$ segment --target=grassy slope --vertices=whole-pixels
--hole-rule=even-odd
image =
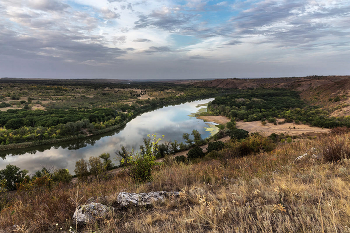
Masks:
[[[12,204],[1,212],[0,221],[0,228],[9,230],[15,223],[22,232],[58,231],[60,228],[68,230],[70,226],[76,227],[71,218],[77,204],[83,204],[91,197],[108,197],[98,199],[102,203],[116,206],[116,197],[119,191],[142,192],[164,190],[168,191],[181,190],[181,197],[157,204],[149,208],[132,208],[125,210],[118,210],[113,218],[103,219],[97,224],[86,225],[83,231],[98,230],[105,232],[269,232],[349,232],[350,228],[350,160],[344,159],[337,163],[327,163],[313,158],[311,154],[320,155],[334,149],[338,146],[342,148],[341,153],[348,152],[349,134],[338,136],[329,136],[320,139],[299,141],[288,144],[280,144],[271,153],[261,153],[240,158],[234,158],[233,144],[221,152],[221,158],[216,160],[205,160],[189,165],[169,163],[156,169],[153,174],[155,180],[148,184],[136,184],[128,177],[122,173],[115,177],[97,182],[83,183],[76,186],[60,186],[39,191],[14,193],[15,198]],[[308,152],[308,156],[296,163],[295,158]]]

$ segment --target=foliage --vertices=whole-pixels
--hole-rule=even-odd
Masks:
[[[47,80],[39,83],[35,80],[25,80],[21,83],[16,80],[8,80],[0,80],[0,88],[7,90],[6,96],[15,96],[19,98],[27,98],[28,102],[24,101],[16,101],[18,107],[22,107],[22,109],[11,109],[5,112],[0,112],[0,144],[5,145],[21,143],[44,141],[48,143],[55,140],[75,136],[86,136],[100,133],[104,130],[111,130],[123,125],[138,115],[164,106],[178,104],[190,101],[214,96],[219,94],[222,90],[211,88],[199,88],[190,86],[162,83],[133,83],[129,85],[120,83],[116,84],[100,82],[88,81],[81,82],[76,80]],[[146,89],[148,94],[157,98],[142,100],[137,99],[137,94],[133,89]],[[37,103],[42,105],[46,110],[31,110],[33,103]],[[129,100],[132,104],[125,104],[119,100]],[[10,106],[4,101],[1,107]]]
[[[72,179],[72,177],[68,170],[69,169],[58,169],[54,171],[52,175],[52,179],[54,182],[58,182],[69,183]]]
[[[275,145],[272,141],[271,139],[262,136],[258,134],[256,134],[248,137],[240,142],[236,142],[236,144],[234,149],[235,153],[236,156],[241,157],[248,155],[252,153],[264,152],[268,152],[272,151],[275,147]]]
[[[152,180],[152,170],[155,164],[156,164],[155,159],[156,161],[156,155],[158,151],[158,144],[162,138],[157,138],[156,134],[151,135],[153,136],[148,135],[148,139],[144,140],[146,149],[142,153],[138,153],[134,155],[132,154],[125,159],[121,159],[121,164],[128,166],[128,173],[135,181],[140,182],[144,182]]]
[[[5,186],[2,188],[5,188],[10,191],[18,189],[16,188],[16,184],[23,182],[27,175],[28,171],[24,170],[20,170],[20,168],[14,165],[8,164],[5,169],[0,170],[0,180],[4,182],[2,184]]]
[[[192,145],[193,144],[193,140],[191,139],[190,138],[190,134],[186,133],[184,133],[183,136],[183,138],[187,144]]]
[[[297,92],[286,89],[249,89],[247,90],[236,90],[234,94],[217,97],[208,106],[209,111],[213,112],[213,114],[222,115],[239,120],[248,121],[266,121],[276,124],[276,118],[284,118],[286,122],[290,122],[307,123],[313,126],[328,128],[332,128],[340,126],[350,127],[350,118],[345,117],[341,118],[329,117],[328,112],[316,106],[307,106],[300,98]],[[229,125],[228,128],[234,128]]]
[[[239,129],[235,128],[230,131],[230,136],[233,140],[233,138],[239,140],[247,138],[249,136],[249,132],[243,129]]]
[[[196,146],[194,147],[188,151],[188,152],[187,156],[189,160],[190,160],[198,158],[203,158],[205,155],[202,149],[203,148],[198,147],[200,146]]]
[[[79,180],[83,180],[86,179],[89,174],[88,165],[88,163],[83,159],[81,159],[77,161],[75,165],[75,169],[74,171],[77,176]]]
[[[174,154],[178,152],[179,150],[179,142],[178,144],[177,140],[173,140],[175,141],[170,143],[171,148],[171,152]]]
[[[188,161],[187,157],[183,155],[179,155],[181,156],[177,156],[174,158],[177,163],[187,163]]]
[[[191,134],[193,137],[193,139],[190,138],[190,134],[189,133],[185,133],[183,134],[183,138],[187,144],[189,144],[191,147],[194,143],[194,145],[199,146],[203,144],[204,142],[202,138],[201,139],[201,135],[198,131],[198,130],[193,129],[191,133]]]
[[[215,142],[210,142],[208,143],[208,147],[207,151],[208,153],[212,151],[216,151],[221,150],[223,149],[225,145],[224,142],[220,141],[213,141]]]
[[[113,167],[114,166],[110,158],[110,154],[108,153],[104,153],[99,156],[103,161],[103,169],[106,170],[111,170]]]
[[[202,140],[201,135],[197,130],[193,129],[192,133],[190,134],[193,135],[194,139],[195,140],[193,140],[196,146],[199,146],[203,144],[203,138]]]
[[[90,174],[91,174],[97,177],[97,176],[103,172],[104,172],[104,167],[102,162],[101,161],[100,157],[95,157],[93,156],[89,158],[89,162]]]

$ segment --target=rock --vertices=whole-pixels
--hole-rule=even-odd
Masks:
[[[134,193],[120,192],[117,198],[117,202],[123,207],[130,205],[141,206],[149,205],[153,203],[158,201],[162,201],[168,196],[173,196],[177,197],[181,194],[178,192],[170,192],[160,191],[160,192],[140,193],[138,194]]]
[[[295,160],[295,162],[299,161],[306,157],[308,155],[306,152],[305,154],[298,156]]]
[[[73,220],[78,222],[79,224],[83,224],[96,221],[98,219],[105,218],[112,214],[113,212],[113,208],[104,205],[99,203],[96,203],[92,202],[92,203],[85,205],[79,206],[76,210],[73,216]]]

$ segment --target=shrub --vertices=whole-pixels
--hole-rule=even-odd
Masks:
[[[239,141],[236,145],[236,155],[240,157],[245,156],[252,153],[257,153],[263,151],[267,152],[271,151],[275,148],[275,144],[273,143],[271,139],[264,137],[260,135],[253,135],[240,142]]]
[[[2,188],[5,188],[10,191],[15,190],[16,190],[16,184],[23,182],[27,175],[28,171],[24,170],[20,170],[20,168],[14,165],[8,164],[5,169],[1,170],[0,171],[0,181],[4,181],[2,183],[4,187]]]
[[[74,171],[77,176],[79,180],[83,180],[84,179],[89,175],[88,166],[87,162],[83,159],[81,159],[77,161],[75,166],[75,170]]]
[[[323,146],[322,150],[323,160],[326,162],[336,162],[344,158],[350,158],[350,149],[346,142],[344,138],[340,138],[339,137],[335,138],[329,138],[322,144]]]
[[[236,129],[231,130],[230,137],[233,139],[234,138],[238,140],[240,140],[248,137],[249,133],[248,131],[241,129],[240,129],[234,128]]]
[[[177,163],[187,163],[188,160],[186,156],[182,155],[178,156],[177,156],[174,158]]]
[[[57,171],[56,169],[52,175],[52,180],[56,182],[58,182],[69,183],[72,179],[72,177],[68,170],[69,169],[57,169]]]
[[[212,159],[216,159],[223,156],[222,155],[220,152],[219,152],[215,150],[214,150],[210,152],[208,152],[205,156],[205,158]]]
[[[100,157],[95,157],[93,156],[89,158],[89,162],[90,172],[92,175],[97,176],[103,172],[104,170],[103,165],[100,159]]]
[[[155,164],[156,156],[155,156],[158,152],[158,144],[161,139],[162,138],[157,139],[155,134],[151,136],[149,134],[148,136],[150,139],[149,143],[150,147],[145,149],[144,150],[141,154],[132,155],[132,154],[125,159],[121,159],[121,164],[129,167],[128,172],[128,173],[135,181],[140,182],[144,182],[152,180],[152,170]]]
[[[216,151],[221,150],[223,149],[225,144],[221,141],[216,141],[214,142],[209,142],[207,152],[208,150],[208,153],[212,151]]]
[[[108,153],[104,153],[99,156],[103,161],[103,166],[104,170],[111,170],[113,167],[114,166],[110,158],[110,154]]]
[[[146,155],[139,155],[135,158],[130,158],[131,160],[127,163],[131,164],[130,168],[129,169],[129,174],[135,181],[140,182],[144,182],[152,180],[152,169],[155,164],[155,156],[151,155],[152,156]]]
[[[344,134],[349,132],[350,130],[348,127],[334,127],[336,128],[332,128],[330,132],[332,134]]]
[[[188,159],[190,160],[198,158],[201,158],[205,156],[204,152],[203,152],[202,148],[198,147],[200,146],[195,146],[194,148],[190,149],[187,155]]]

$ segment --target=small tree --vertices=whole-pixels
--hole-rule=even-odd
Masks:
[[[83,180],[84,179],[89,175],[88,166],[87,162],[83,159],[81,159],[77,161],[75,166],[75,170],[74,171],[77,176],[79,180]]]
[[[197,130],[193,130],[191,134],[192,136],[193,134],[194,138],[195,145],[200,146],[203,142],[202,137],[201,139],[201,135]]]
[[[20,170],[20,168],[14,165],[8,164],[5,169],[1,170],[0,171],[0,179],[7,190],[12,191],[12,190],[16,190],[16,184],[19,183],[23,182],[28,172],[29,171],[24,170]]]
[[[183,139],[187,142],[185,143],[192,145],[193,141],[193,140],[189,138],[190,136],[190,134],[186,133],[184,133],[183,135]]]
[[[249,136],[249,132],[245,130],[241,129],[238,129],[236,128],[232,130],[231,131],[230,137],[233,138],[237,139],[238,140],[246,138]]]
[[[120,164],[129,166],[128,173],[132,178],[138,182],[144,182],[152,180],[152,169],[156,163],[155,160],[159,141],[162,139],[160,138],[157,139],[155,134],[151,136],[149,134],[148,137],[150,138],[150,142],[151,148],[150,146],[149,150],[145,150],[145,153],[137,154],[128,156],[127,159],[122,159]]]
[[[223,149],[225,144],[221,141],[216,141],[214,142],[209,142],[207,151],[208,153],[212,151],[217,151]]]
[[[56,182],[70,183],[69,182],[71,181],[72,177],[68,170],[69,169],[57,169],[57,171],[56,169],[52,175],[52,180]]]
[[[190,160],[198,158],[201,158],[205,156],[204,152],[203,152],[202,148],[198,147],[200,146],[195,146],[194,148],[190,149],[187,155],[188,159]]]
[[[89,158],[89,162],[90,172],[91,174],[97,177],[100,174],[104,171],[103,165],[100,159],[100,157],[95,157],[93,156]]]
[[[110,158],[110,154],[108,153],[104,153],[99,156],[103,161],[103,166],[105,170],[111,170],[113,167],[114,166]]]

